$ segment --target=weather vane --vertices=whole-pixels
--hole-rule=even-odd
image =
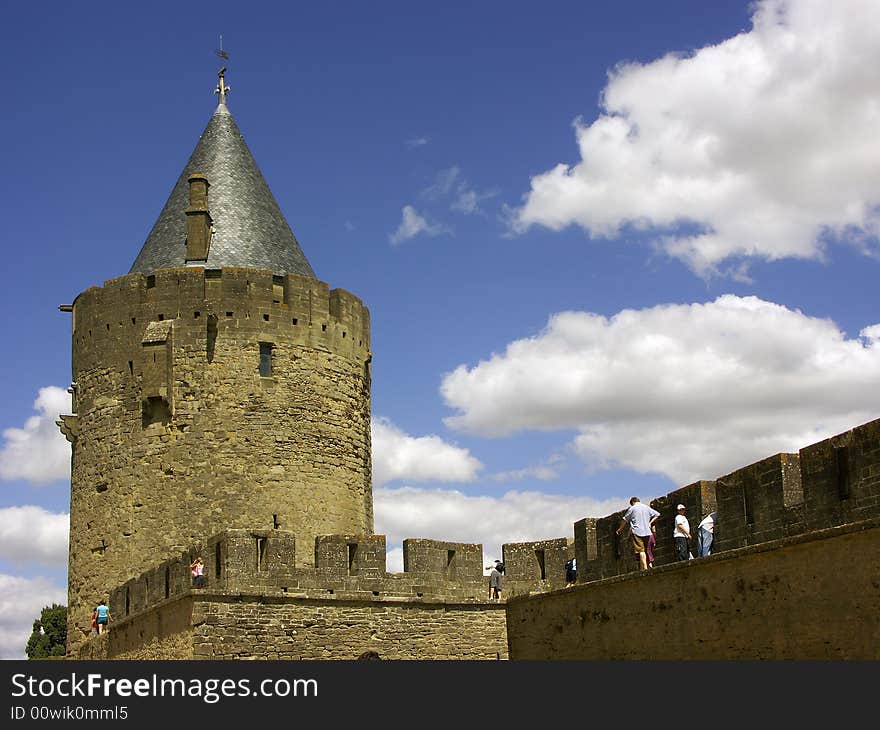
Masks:
[[[214,92],[219,95],[219,99],[220,103],[225,105],[226,101],[226,94],[230,92],[232,88],[225,84],[225,77],[226,67],[224,66],[220,68],[218,75],[218,84]],[[215,54],[224,61],[229,59],[229,55],[223,50],[222,41],[222,33],[219,37],[220,43],[220,47],[215,50]]]

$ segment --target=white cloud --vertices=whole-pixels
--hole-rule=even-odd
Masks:
[[[39,618],[42,608],[53,603],[65,605],[67,601],[66,591],[43,577],[29,578],[0,574],[0,659],[26,659],[25,648],[33,627],[33,621]]]
[[[700,478],[711,479],[779,451],[792,451],[880,416],[880,324],[864,328],[858,338],[849,338],[830,320],[816,318],[758,298],[726,295],[706,304],[661,305],[641,310],[624,310],[610,318],[587,312],[565,312],[553,315],[540,335],[510,343],[504,352],[470,367],[463,365],[445,376],[440,389],[446,402],[460,413],[445,420],[453,428],[489,436],[502,436],[529,429],[578,431],[571,447],[594,468],[622,466],[645,472],[661,472],[681,485]]]
[[[671,54],[647,64],[624,63],[612,71],[602,97],[602,114],[591,124],[574,122],[581,160],[573,166],[562,164],[534,177],[522,208],[511,211],[513,230],[521,232],[536,223],[558,231],[574,223],[596,237],[615,237],[626,224],[653,229],[657,245],[701,274],[715,273],[721,263],[751,256],[771,260],[788,257],[822,258],[826,239],[844,236],[863,250],[876,252],[880,224],[879,147],[876,142],[880,113],[880,90],[874,70],[880,66],[880,48],[876,30],[880,23],[880,5],[874,0],[765,0],[756,4],[751,30],[687,56]],[[676,226],[689,223],[684,232]]]
[[[61,413],[70,414],[70,395],[61,388],[54,386],[40,388],[34,407],[38,414],[28,418],[23,428],[8,428],[3,431],[4,444],[0,450],[0,480],[22,479],[38,484],[69,478],[70,470],[70,449],[68,443],[55,424]]]
[[[428,136],[422,136],[418,137],[411,138],[405,141],[406,145],[411,148],[415,148],[423,146],[428,144],[432,139]]]
[[[556,479],[560,476],[557,471],[551,467],[546,465],[537,465],[521,469],[506,471],[493,474],[491,478],[495,481],[503,482],[508,481],[519,481],[529,478],[534,478],[543,481],[548,481]]]
[[[430,199],[436,199],[448,196],[452,193],[457,184],[461,184],[461,172],[459,166],[453,166],[437,173],[433,184],[421,192],[421,196]]]
[[[480,205],[481,201],[492,198],[497,195],[497,191],[489,191],[481,193],[467,187],[463,187],[456,192],[456,195],[450,206],[452,210],[469,215],[477,214],[482,212]]]
[[[373,419],[371,428],[373,477],[373,483],[378,486],[394,480],[456,482],[472,481],[484,466],[466,449],[449,444],[436,435],[413,437],[402,431],[386,418]]]
[[[434,183],[421,192],[422,197],[430,199],[450,198],[450,210],[470,215],[481,213],[480,202],[498,195],[496,191],[476,192],[468,181],[464,179],[458,165],[438,172]]]
[[[15,506],[0,509],[0,559],[16,564],[35,563],[53,566],[65,566],[67,562],[68,550],[69,515],[52,513],[38,506]]]
[[[531,492],[509,491],[500,497],[484,496],[469,496],[455,490],[425,489],[406,486],[399,488],[381,488],[374,491],[376,533],[385,535],[388,546],[398,545],[407,537],[482,544],[484,562],[501,558],[501,546],[505,543],[573,537],[573,522],[588,516],[605,516],[625,507],[629,498],[614,498],[606,500]],[[402,570],[402,553],[390,549],[387,570]]]
[[[447,227],[441,224],[429,221],[427,218],[417,212],[414,207],[407,205],[402,209],[402,219],[396,231],[388,237],[393,244],[397,244],[421,234],[432,236],[439,235],[452,232]]]

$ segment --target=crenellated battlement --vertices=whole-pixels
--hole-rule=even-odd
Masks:
[[[214,535],[113,590],[110,595],[111,611],[117,621],[203,589],[233,594],[241,593],[335,600],[348,600],[480,603],[487,600],[483,573],[481,545],[413,539],[404,541],[404,573],[386,572],[386,543],[384,535],[326,535],[315,538],[315,567],[297,567],[295,534],[282,530],[229,529]],[[194,586],[189,566],[196,557],[202,557],[205,565],[203,586]]]
[[[656,524],[655,566],[675,562],[672,533],[677,504],[684,504],[694,540],[691,547],[696,556],[697,524],[710,512],[716,512],[712,555],[880,516],[880,423],[878,419],[801,449],[798,454],[782,453],[771,456],[713,480],[695,482],[651,501],[650,505],[662,514]],[[575,553],[578,559],[578,583],[590,582],[638,570],[639,566],[629,545],[627,533],[616,535],[624,510],[602,517],[580,519],[574,526]]]
[[[131,274],[106,281],[103,287],[91,287],[80,294],[73,303],[74,369],[109,365],[107,356],[115,354],[118,367],[125,367],[132,353],[139,350],[147,327],[151,322],[173,321],[175,331],[189,347],[200,346],[203,351],[208,351],[211,328],[217,338],[232,327],[238,337],[248,337],[256,342],[283,342],[322,350],[361,362],[370,356],[370,319],[368,309],[358,297],[342,289],[329,289],[328,284],[306,276],[291,274],[277,277],[271,271],[239,268],[207,269],[195,268],[160,269],[151,275]]]
[[[117,621],[152,609],[204,589],[228,594],[255,594],[331,600],[405,601],[488,604],[487,579],[484,574],[482,545],[424,539],[403,540],[404,572],[393,573],[386,571],[386,539],[384,535],[323,535],[315,538],[315,567],[297,567],[295,534],[285,530],[228,529],[196,544],[118,587],[110,592],[110,609]],[[565,583],[564,564],[573,553],[573,540],[564,538],[555,540],[506,544],[502,547],[506,568],[504,598],[562,587]],[[203,557],[204,577],[202,586],[194,586],[189,566],[198,557]]]

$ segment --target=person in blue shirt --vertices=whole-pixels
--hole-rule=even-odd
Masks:
[[[103,634],[106,628],[108,628],[108,623],[113,620],[108,607],[103,600],[96,609],[97,618],[96,620],[99,634]]]

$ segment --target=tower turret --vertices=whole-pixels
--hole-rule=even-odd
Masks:
[[[205,535],[229,528],[285,529],[296,534],[298,563],[310,564],[316,535],[333,533],[368,534],[373,530],[370,439],[370,323],[368,310],[358,297],[317,280],[226,106],[226,88],[222,73],[220,101],[129,273],[82,292],[72,304],[74,414],[63,417],[62,430],[72,443],[71,514],[69,565],[69,638],[77,642],[94,606],[112,588]]]

